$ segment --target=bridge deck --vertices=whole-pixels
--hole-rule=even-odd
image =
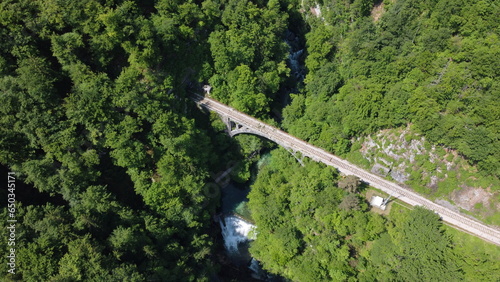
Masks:
[[[385,192],[413,206],[423,206],[439,214],[443,221],[447,222],[456,228],[461,229],[482,239],[500,246],[500,230],[493,228],[471,218],[435,203],[410,190],[404,188],[396,184],[364,170],[322,149],[312,145],[289,134],[283,131],[236,110],[215,100],[197,95],[194,99],[199,105],[224,117],[228,117],[233,121],[246,126],[248,128],[246,133],[254,134],[262,136],[279,144],[295,151],[299,151],[304,155],[314,160],[336,168],[341,172],[348,175],[355,175],[368,184]]]

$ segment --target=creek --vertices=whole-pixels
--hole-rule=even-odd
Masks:
[[[221,209],[217,220],[221,229],[225,252],[230,263],[234,266],[240,269],[238,280],[243,281],[283,281],[281,278],[270,274],[263,270],[258,261],[252,257],[249,251],[250,243],[258,237],[258,229],[252,221],[251,215],[246,206],[248,200],[247,196],[250,190],[250,184],[238,184],[230,181],[225,187],[221,189]],[[260,166],[270,157],[269,153],[265,153],[255,165],[256,169],[252,169],[254,177],[258,172]]]
[[[227,186],[222,189],[221,208],[218,220],[221,230],[224,242],[224,246],[227,256],[233,265],[240,268],[243,267],[251,270],[251,274],[252,278],[263,281],[282,281],[283,279],[267,273],[262,269],[259,262],[250,256],[249,249],[250,242],[256,239],[258,231],[256,226],[252,222],[250,214],[246,207],[246,204],[248,200],[247,196],[250,190],[249,185],[240,185],[230,182]],[[304,79],[306,71],[304,65],[304,50],[299,38],[291,31],[287,29],[284,40],[289,47],[289,53],[287,63],[290,69],[291,75],[280,91],[283,95],[280,99],[283,107],[289,103],[289,93],[297,93],[297,89]],[[264,155],[259,163],[269,156]],[[257,168],[254,173],[259,173]]]
[[[224,247],[228,258],[233,265],[240,268],[246,268],[251,270],[251,275],[254,279],[266,281],[267,276],[261,268],[256,260],[252,258],[249,252],[249,245],[251,241],[256,239],[256,226],[250,222],[250,220],[242,217],[245,213],[243,208],[248,200],[247,197],[250,188],[246,186],[242,187],[232,182],[222,189],[221,210],[221,214],[218,219],[221,230],[224,243]]]
[[[285,41],[289,47],[288,64],[290,68],[291,72],[292,86],[291,92],[295,92],[297,90],[297,86],[304,80],[306,71],[304,64],[304,48],[301,43],[299,37],[289,30],[287,30],[285,37]]]
[[[304,63],[306,53],[303,41],[300,37],[290,30],[286,30],[283,41],[288,45],[288,56],[286,61],[287,65],[290,70],[290,74],[286,80],[282,84],[276,95],[274,103],[275,108],[273,111],[278,122],[280,122],[282,118],[281,114],[281,110],[290,104],[291,100],[290,94],[297,94],[303,86],[303,82],[306,74],[306,69]],[[276,110],[280,112],[280,114],[276,114]]]

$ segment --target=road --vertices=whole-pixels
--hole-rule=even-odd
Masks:
[[[422,206],[439,214],[443,221],[456,228],[478,237],[484,240],[500,246],[500,230],[496,229],[478,221],[433,202],[414,192],[362,169],[322,149],[312,145],[289,134],[277,128],[262,122],[252,117],[210,98],[196,95],[194,99],[199,105],[224,117],[228,118],[232,121],[245,127],[245,128],[239,132],[260,135],[294,151],[302,152],[301,154],[314,160],[336,168],[345,175],[354,175],[370,185],[387,193],[400,200],[413,206]]]

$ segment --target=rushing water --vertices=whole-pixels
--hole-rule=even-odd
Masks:
[[[250,242],[256,239],[257,233],[257,227],[237,214],[240,206],[248,201],[247,195],[249,191],[249,187],[243,187],[237,186],[232,182],[222,190],[222,205],[221,209],[222,213],[219,219],[219,224],[221,228],[224,245],[227,255],[233,265],[244,268],[250,269],[252,278],[265,281],[270,281],[269,276],[260,266],[258,261],[253,258],[249,252],[249,246]]]
[[[221,228],[224,245],[227,255],[233,264],[240,267],[247,267],[252,258],[248,250],[250,241],[254,240],[256,234],[255,232],[256,226],[241,218],[237,213],[238,207],[248,201],[247,195],[249,191],[249,187],[243,187],[234,183],[231,183],[222,189],[221,214],[219,218],[219,224]]]
[[[304,71],[300,62],[301,55],[303,54],[304,50],[305,49],[301,49],[297,51],[291,51],[288,57],[288,58],[290,65],[291,73],[295,79],[296,79],[297,83],[302,81],[304,78]]]
[[[249,267],[249,269],[253,271],[252,276],[257,279],[269,281],[273,281],[273,279],[264,271],[260,265],[259,261],[255,260],[257,259],[252,258]],[[275,279],[275,281],[278,281],[278,279]]]
[[[236,216],[232,215],[233,216],[227,216],[220,220],[220,223],[224,240],[224,244],[226,249],[230,252],[237,252],[239,244],[251,240],[255,239],[255,226],[243,220]]]
[[[263,271],[258,261],[252,258],[248,250],[250,242],[256,239],[256,227],[247,221],[240,217],[235,215],[242,204],[248,201],[247,195],[249,191],[249,187],[237,187],[233,182],[222,189],[221,210],[221,215],[219,218],[219,222],[222,232],[225,248],[229,258],[234,265],[242,267],[247,266],[252,272],[252,277],[260,280],[269,281],[281,281],[281,278],[270,275]],[[285,95],[281,98],[284,107],[289,103],[289,93],[296,93],[298,85],[303,81],[305,76],[304,57],[304,50],[298,37],[292,32],[287,29],[285,41],[289,47],[288,65],[291,71],[291,77],[282,91]],[[264,156],[259,163],[266,161]],[[244,214],[245,218],[248,215]]]
[[[289,47],[289,51],[288,60],[291,71],[294,81],[295,86],[301,82],[302,82],[305,76],[305,69],[303,65],[303,56],[304,50],[299,41],[299,39],[292,31],[287,31],[285,41]]]
[[[255,240],[257,235],[256,226],[235,215],[230,215],[219,218],[219,223],[221,227],[225,248],[229,257],[234,265],[246,267],[252,271],[251,276],[255,279],[265,281],[282,281],[279,277],[272,276],[267,273],[261,268],[260,264],[256,259],[252,258],[248,250],[249,244],[250,241]]]
[[[255,226],[238,217],[234,215],[221,217],[219,221],[222,230],[222,234],[225,248],[229,256],[233,263],[239,266],[246,265],[250,262],[251,258],[252,259],[248,251],[248,244],[251,240],[255,239]]]
[[[249,246],[250,242],[256,239],[258,231],[257,226],[246,220],[237,214],[238,208],[242,204],[248,202],[247,195],[249,191],[249,187],[239,187],[231,183],[222,190],[222,213],[219,217],[218,221],[221,228],[224,245],[227,255],[232,264],[241,268],[248,268],[251,272],[251,278],[263,281],[284,281],[279,277],[269,274],[261,268],[260,262],[253,258],[249,252]],[[264,156],[259,163],[265,162],[265,156]],[[245,278],[249,278],[247,275]]]

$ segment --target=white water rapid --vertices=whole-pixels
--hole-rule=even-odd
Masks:
[[[292,74],[293,74],[296,79],[303,79],[303,71],[301,68],[301,66],[299,60],[300,57],[304,51],[304,49],[302,49],[295,52],[290,51],[288,58],[290,62],[290,66]]]
[[[255,226],[243,220],[238,217],[232,215],[221,218],[219,222],[222,230],[222,235],[224,240],[224,244],[226,249],[229,253],[238,253],[238,244],[245,242],[255,239]]]
[[[288,58],[289,64],[293,78],[298,82],[303,81],[305,74],[305,70],[303,66],[302,67],[303,61],[301,58],[304,52],[304,49],[301,49],[301,46],[299,42],[299,38],[295,34],[289,30],[287,30],[285,36],[285,41],[289,48],[289,53]]]

